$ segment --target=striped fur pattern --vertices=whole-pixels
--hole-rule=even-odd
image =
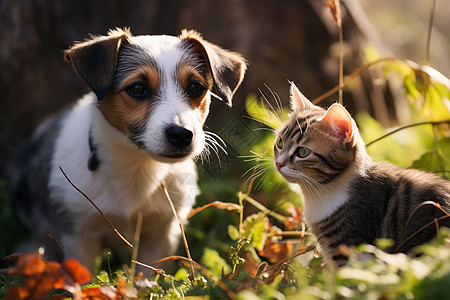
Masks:
[[[292,114],[290,120],[278,133],[274,148],[276,169],[288,182],[300,184],[304,198],[304,216],[308,225],[318,240],[318,244],[326,262],[332,267],[345,264],[347,258],[339,252],[339,245],[351,246],[366,243],[371,243],[380,238],[392,239],[394,243],[387,251],[392,253],[405,252],[416,246],[428,241],[436,236],[436,225],[450,227],[450,182],[434,174],[411,169],[404,169],[386,162],[373,162],[365,150],[365,146],[354,121],[344,107],[336,103],[327,110],[314,105],[292,84],[291,91]],[[431,204],[436,203],[442,207],[444,211]]]

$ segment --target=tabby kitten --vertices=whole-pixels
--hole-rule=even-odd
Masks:
[[[346,257],[340,253],[339,246],[343,244],[348,246],[369,243],[381,238],[393,239],[394,243],[387,251],[391,253],[404,252],[431,239],[436,236],[436,222],[441,226],[450,227],[450,219],[443,211],[432,205],[423,203],[430,201],[438,203],[446,212],[450,214],[450,182],[434,174],[411,169],[404,169],[386,162],[373,162],[368,154],[355,122],[342,105],[334,104],[327,110],[314,105],[292,83],[291,88],[291,99],[292,113],[289,121],[277,134],[274,149],[275,164],[278,171],[288,182],[300,184],[304,198],[304,218],[316,238],[326,263],[331,266],[338,266],[346,263]]]

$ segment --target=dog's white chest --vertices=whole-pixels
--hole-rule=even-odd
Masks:
[[[60,166],[76,186],[80,189],[106,214],[118,216],[128,219],[139,210],[146,214],[172,214],[169,205],[160,183],[164,181],[176,207],[191,207],[196,195],[196,173],[194,163],[190,160],[175,164],[164,164],[151,159],[147,154],[139,150],[113,128],[99,115],[91,120],[94,114],[101,114],[94,106],[94,95],[88,95],[77,104],[67,117],[55,146],[49,183],[52,198],[67,205],[74,215],[82,217],[98,213],[89,201],[69,184],[59,169]],[[94,135],[99,144],[97,149],[100,161],[100,167],[94,171],[89,170],[87,164],[91,152],[88,141],[90,133]]]

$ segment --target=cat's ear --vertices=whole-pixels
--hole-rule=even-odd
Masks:
[[[291,86],[290,87],[290,102],[292,111],[297,111],[295,110],[302,111],[311,108],[314,106],[299,90],[293,82],[290,82]]]
[[[341,105],[336,103],[330,106],[325,114],[322,118],[321,121],[325,122],[330,128],[332,134],[336,136],[343,137],[346,144],[350,143],[352,147],[356,144],[356,133],[357,129],[352,118],[346,109]]]

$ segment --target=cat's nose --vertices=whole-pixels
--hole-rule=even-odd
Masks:
[[[280,170],[280,168],[284,166],[284,164],[276,161],[275,160],[275,164],[278,170]]]

